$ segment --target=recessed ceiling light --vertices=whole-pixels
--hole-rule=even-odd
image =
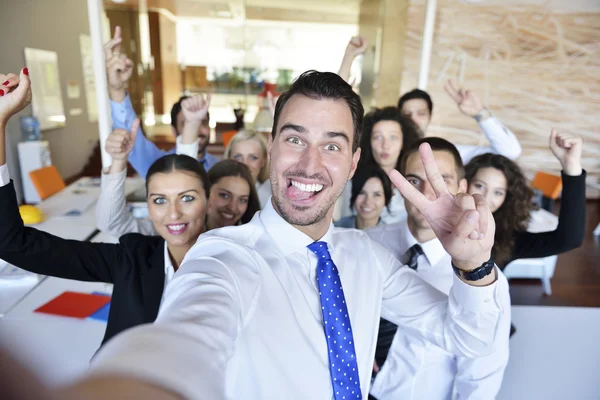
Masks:
[[[125,0],[112,0],[113,3],[124,3],[127,1]]]

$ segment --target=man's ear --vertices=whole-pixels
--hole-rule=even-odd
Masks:
[[[349,180],[352,178],[357,168],[358,163],[360,159],[361,152],[361,148],[359,146],[356,151],[354,153],[352,159],[352,165],[350,173],[348,179]]]
[[[173,134],[173,136],[178,137],[178,133],[176,129],[176,128],[171,125],[171,129]]]

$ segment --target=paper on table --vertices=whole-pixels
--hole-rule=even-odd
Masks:
[[[86,318],[92,315],[105,305],[110,302],[110,297],[103,295],[99,295],[66,291],[34,311],[37,312],[77,318]]]

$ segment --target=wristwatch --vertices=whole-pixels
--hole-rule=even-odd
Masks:
[[[490,117],[492,117],[492,114],[485,106],[478,114],[473,117],[477,122],[480,122]]]
[[[482,279],[488,275],[492,272],[495,266],[495,262],[492,255],[489,260],[485,262],[479,267],[475,269],[468,271],[462,270],[458,268],[451,262],[452,267],[455,273],[458,277],[463,279],[467,281],[476,281]]]

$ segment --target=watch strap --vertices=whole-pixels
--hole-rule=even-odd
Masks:
[[[488,275],[492,272],[495,266],[495,262],[492,256],[490,259],[484,263],[479,267],[470,271],[462,270],[458,268],[452,263],[452,267],[455,273],[458,277],[468,281],[476,281],[482,279]]]

